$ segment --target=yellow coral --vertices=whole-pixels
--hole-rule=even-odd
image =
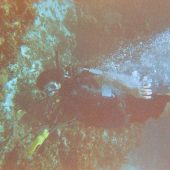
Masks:
[[[41,146],[48,137],[49,136],[49,132],[48,129],[44,129],[44,131],[38,135],[28,148],[27,152],[28,156],[32,156],[36,151],[38,148],[39,147]]]

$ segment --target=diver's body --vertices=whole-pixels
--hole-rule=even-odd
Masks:
[[[142,97],[136,93],[136,89],[134,90],[129,88],[117,81],[113,83],[101,80],[103,77],[102,73],[97,74],[93,72],[89,69],[83,68],[85,69],[80,69],[73,74],[65,77],[64,72],[60,71],[60,72],[56,69],[49,71],[49,70],[42,73],[39,77],[37,83],[37,84],[41,90],[45,86],[46,92],[53,95],[53,91],[49,91],[49,82],[60,82],[61,86],[56,86],[55,89],[60,97],[60,104],[63,114],[76,116],[75,117],[86,125],[91,126],[106,128],[125,126],[131,122],[143,122],[150,117],[158,117],[162,113],[165,106],[168,101],[170,101],[170,97],[166,95],[160,95],[152,94],[150,90],[145,92],[150,95],[145,96],[146,94]]]
[[[107,128],[116,127],[123,125],[126,121],[125,114],[124,110],[121,108],[120,103],[120,98],[115,96],[113,95],[115,94],[110,94],[106,95],[102,94],[103,88],[103,87],[98,84],[95,79],[95,76],[90,73],[87,71],[85,71],[76,76],[71,78],[67,80],[63,83],[59,92],[59,96],[63,96],[61,98],[61,103],[63,110],[64,113],[73,114],[79,120],[87,125],[89,125],[97,127],[103,127]]]
[[[142,122],[146,121],[150,117],[156,118],[160,116],[164,109],[166,104],[166,102],[170,101],[170,97],[165,95],[160,95],[152,94],[151,98],[148,99],[140,97],[137,97],[129,93],[124,92],[120,93],[115,90],[112,86],[108,86],[104,84],[98,84],[96,81],[95,75],[87,71],[86,71],[73,78],[64,83],[59,95],[63,96],[62,101],[65,112],[73,112],[78,120],[82,121],[87,125],[92,125],[96,127],[100,127],[109,128],[116,127],[125,126],[131,122]]]

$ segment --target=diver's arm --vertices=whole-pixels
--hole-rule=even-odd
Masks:
[[[151,99],[152,97],[152,88],[151,90],[150,86],[146,86],[135,88],[129,87],[125,84],[124,84],[120,81],[116,80],[112,80],[112,83],[113,87],[117,88],[124,92],[126,94],[132,95],[133,96],[137,98],[147,99]]]
[[[150,86],[136,87],[137,88],[133,87],[129,87],[125,84],[122,82],[118,80],[112,80],[112,82],[111,82],[113,86],[114,87],[119,89],[125,93],[133,96],[137,98],[150,99],[152,98],[152,88],[151,90]]]
[[[107,82],[110,83],[113,87],[118,89],[124,93],[127,94],[131,95],[135,97],[138,97],[139,99],[140,95],[138,88],[131,88],[124,84],[122,84],[124,83],[118,80],[113,80],[113,79],[110,81]]]
[[[114,75],[116,77],[115,79],[110,77],[110,75],[107,75],[109,74],[105,72],[100,70],[101,69],[91,68],[82,68],[81,71],[88,71],[94,75],[96,75],[96,79],[100,85],[102,82],[106,82],[104,83],[109,84],[115,88],[116,88],[123,92],[123,93],[131,95],[137,98],[151,99],[152,97],[152,90],[150,86],[145,86],[141,87],[135,86],[131,86],[131,87],[126,84],[122,81],[121,80],[119,76]]]

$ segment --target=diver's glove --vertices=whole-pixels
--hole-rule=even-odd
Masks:
[[[144,85],[138,89],[139,91],[140,98],[141,97],[145,99],[151,99],[152,97],[152,93],[151,84],[149,83],[145,85]]]

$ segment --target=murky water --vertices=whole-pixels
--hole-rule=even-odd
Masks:
[[[170,12],[169,13],[170,2],[167,0],[162,1],[160,0],[148,0],[150,1],[144,0],[145,1],[136,0],[118,1],[118,0],[98,1],[77,1],[78,7],[77,5],[78,15],[82,15],[79,10],[83,9],[85,17],[80,18],[79,22],[76,28],[76,32],[77,46],[75,53],[77,57],[81,59],[88,58],[97,57],[111,53],[119,48],[122,44],[127,43],[137,42],[144,39],[149,40],[147,39],[151,37],[166,30],[170,24],[170,18],[169,20]]]
[[[4,142],[5,146],[0,153],[4,153],[4,164],[1,169],[10,169],[11,165],[16,168],[38,169],[77,170],[145,170],[169,170],[170,154],[168,143],[170,139],[170,108],[167,104],[170,100],[170,0],[164,0],[75,0],[45,0],[36,4],[37,14],[33,25],[23,38],[26,42],[21,47],[21,51],[16,58],[16,63],[11,63],[7,68],[13,74],[4,86],[5,92],[4,100],[1,105],[4,119],[2,125],[10,127],[2,131],[8,140]],[[56,48],[59,52],[59,58],[62,68],[70,63],[80,75],[62,82],[56,86],[46,87],[46,92],[51,89],[53,95],[49,95],[42,92],[44,84],[49,81],[56,81]],[[37,137],[45,139],[41,132],[44,128],[50,131],[50,137],[35,150],[29,159],[27,149],[36,144]],[[38,86],[36,83],[42,72],[47,70]],[[94,75],[89,78],[87,74],[81,74],[83,69]],[[65,78],[70,76],[64,73]],[[61,89],[60,94],[55,92]]]

